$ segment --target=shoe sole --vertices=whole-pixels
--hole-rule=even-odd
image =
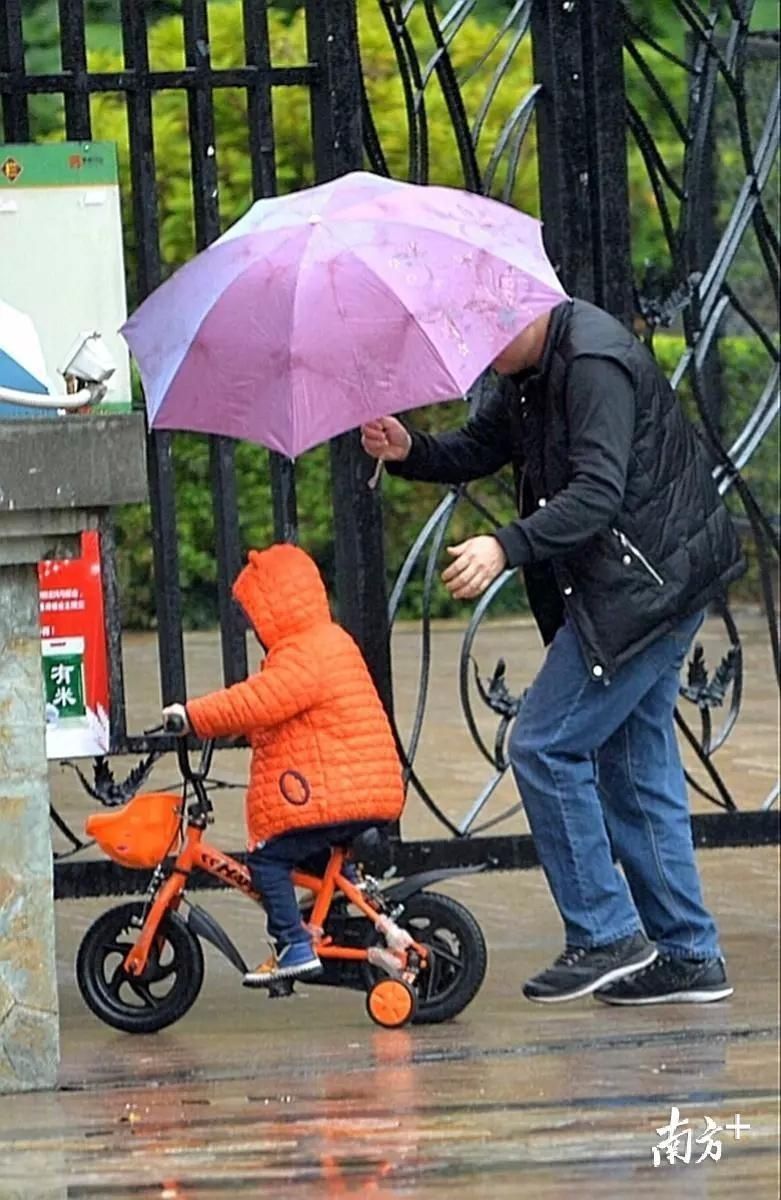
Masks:
[[[541,995],[528,995],[524,992],[525,998],[532,1002],[548,1004],[561,1003],[585,997],[610,984],[639,972],[652,964],[658,956],[658,951],[653,947],[642,960],[613,969],[588,984],[584,985],[576,990],[547,996]]]
[[[322,963],[318,961],[313,963],[304,965],[299,967],[283,968],[270,975],[250,977],[245,976],[242,981],[243,985],[250,988],[262,988],[285,979],[294,979],[319,974],[323,971]]]
[[[731,987],[725,987],[719,990],[675,992],[657,996],[634,998],[620,998],[597,994],[595,998],[603,1003],[618,1006],[637,1006],[667,1003],[708,1003],[722,1000],[731,996],[735,990]]]

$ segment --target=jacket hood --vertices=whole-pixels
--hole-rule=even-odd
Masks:
[[[298,547],[281,543],[262,551],[250,551],[247,564],[239,574],[233,586],[233,596],[245,612],[262,644],[268,651],[281,639],[300,633],[317,625],[332,622],[326,591],[317,566],[307,553]]]

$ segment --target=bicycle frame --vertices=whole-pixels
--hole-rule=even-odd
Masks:
[[[200,869],[262,905],[262,897],[253,889],[249,868],[203,840],[204,830],[200,823],[188,823],[184,840],[170,875],[159,888],[149,908],[138,939],[125,958],[124,967],[129,975],[138,977],[144,973],[161,922],[167,911],[178,909],[192,871]],[[332,849],[323,879],[298,871],[291,873],[294,886],[310,890],[316,896],[308,927],[320,958],[369,961],[369,950],[355,947],[340,947],[322,933],[335,893],[340,891],[381,933],[396,932],[403,934],[386,915],[379,912],[367,902],[363,894],[341,873],[347,854],[339,847]],[[427,958],[426,948],[410,938],[405,949],[390,949],[398,958],[401,972],[407,967],[407,949],[413,949],[424,964]]]

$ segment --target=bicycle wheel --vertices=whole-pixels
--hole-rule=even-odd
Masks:
[[[440,1023],[454,1018],[474,999],[482,984],[487,966],[487,951],[483,935],[479,925],[468,909],[448,896],[431,892],[418,892],[405,903],[403,912],[395,918],[397,924],[410,932],[416,941],[426,946],[429,952],[429,963],[416,982],[417,1002],[412,1021],[416,1024]],[[367,970],[367,985],[369,989],[382,976],[382,972],[370,966]]]
[[[187,1012],[198,996],[204,978],[204,960],[200,943],[179,915],[173,912],[167,913],[161,922],[145,971],[138,977],[128,975],[123,967],[124,958],[138,937],[144,910],[143,904],[135,902],[113,908],[102,914],[87,931],[79,948],[76,964],[76,976],[83,999],[94,1014],[113,1028],[132,1033],[153,1033],[173,1024]]]

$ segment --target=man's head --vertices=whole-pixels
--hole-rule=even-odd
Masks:
[[[541,361],[550,320],[550,313],[545,313],[530,324],[510,343],[492,363],[493,368],[499,375],[512,375],[539,365]]]

